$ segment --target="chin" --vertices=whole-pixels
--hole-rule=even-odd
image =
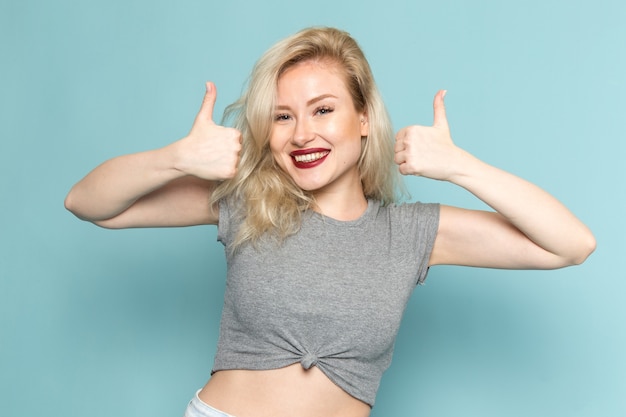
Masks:
[[[302,181],[294,180],[295,184],[302,190],[308,192],[314,192],[319,190],[323,188],[326,184],[327,183],[322,183],[306,181]]]

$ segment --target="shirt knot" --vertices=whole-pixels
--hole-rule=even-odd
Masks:
[[[302,357],[301,363],[302,367],[307,370],[316,365],[318,361],[318,357],[312,354],[308,353]]]

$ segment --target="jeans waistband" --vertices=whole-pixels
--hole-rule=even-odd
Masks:
[[[184,417],[235,417],[231,415],[216,409],[205,403],[200,399],[198,395],[200,391],[199,389],[193,398],[190,402],[185,412]]]

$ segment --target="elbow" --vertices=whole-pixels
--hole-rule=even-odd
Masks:
[[[72,213],[73,215],[82,220],[90,221],[90,219],[82,212],[80,204],[77,201],[74,195],[73,190],[71,190],[66,197],[64,201],[64,205],[65,209]]]
[[[596,250],[597,244],[595,237],[589,231],[588,235],[580,239],[577,248],[575,255],[571,257],[570,265],[579,265],[585,262],[588,257]]]
[[[71,190],[65,198],[64,203],[64,208],[70,212],[79,219],[85,221],[90,222],[100,227],[110,229],[119,228],[113,223],[109,220],[104,219],[104,220],[89,216],[84,211],[80,204],[76,200],[72,191]]]
[[[65,209],[69,211],[77,217],[81,218],[79,214],[78,213],[78,209],[76,206],[75,200],[74,200],[72,191],[70,191],[65,198],[64,203],[64,205]]]
[[[579,264],[582,264],[595,250],[597,246],[597,242],[594,236],[592,235],[591,234],[586,245],[584,254],[583,255],[579,260]]]

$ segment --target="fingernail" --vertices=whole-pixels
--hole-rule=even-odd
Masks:
[[[444,90],[442,94],[442,98],[446,98],[445,97],[447,93],[447,90]]]
[[[206,91],[207,93],[211,93],[212,87],[210,82],[206,82]]]

